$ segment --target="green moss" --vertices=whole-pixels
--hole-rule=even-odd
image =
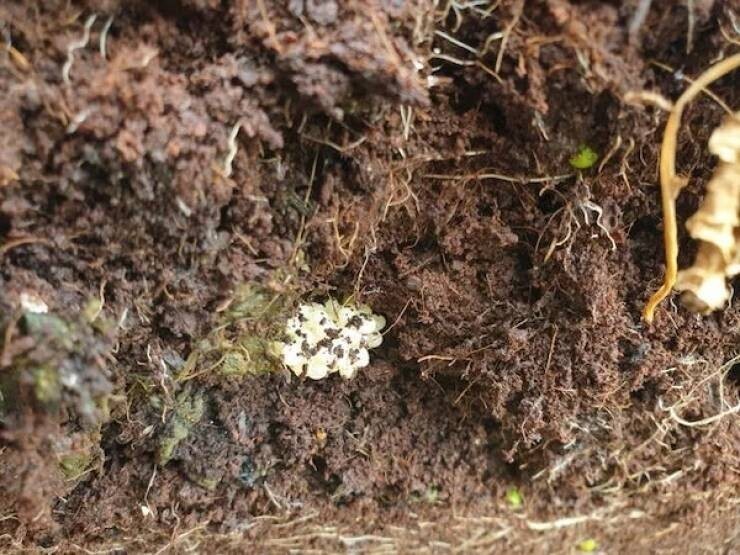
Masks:
[[[66,480],[70,481],[74,481],[85,473],[91,465],[93,458],[91,450],[83,452],[76,452],[63,455],[59,461],[59,466]]]
[[[576,153],[570,158],[569,162],[572,167],[576,169],[582,170],[590,168],[596,163],[599,157],[597,153],[587,145],[581,145]]]
[[[520,509],[523,504],[523,497],[517,488],[513,487],[507,490],[506,495],[506,499],[508,504],[511,509],[516,510]]]
[[[102,451],[100,447],[101,435],[101,427],[100,426],[89,432],[82,431],[69,433],[57,439],[54,445],[53,450],[58,461],[58,465],[66,481],[75,482],[90,472],[96,460],[100,460]]]
[[[57,369],[49,366],[43,366],[32,369],[31,374],[33,381],[33,388],[35,397],[39,402],[48,407],[59,402],[61,398],[61,386]]]
[[[288,293],[278,293],[273,289],[250,283],[245,283],[236,288],[233,299],[211,332],[196,343],[176,376],[177,382],[185,382],[196,376],[206,377],[215,374],[220,376],[241,378],[251,375],[258,375],[279,370],[274,347],[275,342],[283,332],[288,309],[291,305],[291,299]],[[273,277],[274,282],[283,284],[289,281],[285,275],[277,273]]]
[[[197,475],[191,472],[187,472],[187,475],[190,480],[201,487],[207,490],[212,491],[217,487],[220,481],[218,478],[199,475]]]
[[[10,420],[11,416],[25,418],[29,416],[56,426],[56,431],[48,436],[48,457],[58,465],[60,475],[69,481],[75,481],[87,472],[100,451],[99,447],[101,426],[110,419],[110,405],[114,400],[125,401],[125,397],[115,394],[105,356],[113,346],[113,335],[102,335],[88,322],[83,314],[74,314],[65,319],[53,314],[23,313],[10,339],[21,347],[9,350],[13,355],[8,365],[0,371],[0,420]],[[100,315],[96,320],[101,322],[105,319]],[[6,335],[0,330],[0,338]]]
[[[201,393],[191,394],[187,391],[183,391],[177,397],[174,409],[166,426],[160,437],[157,455],[157,460],[160,465],[166,465],[171,459],[177,446],[189,436],[193,427],[199,422],[203,415],[205,407],[204,399]]]
[[[595,539],[591,538],[587,538],[578,543],[577,546],[578,551],[585,553],[592,553],[598,550],[598,543]]]
[[[171,459],[175,449],[179,443],[189,435],[190,427],[176,419],[169,428],[166,434],[160,438],[159,449],[157,455],[157,460],[160,465],[166,465]]]
[[[232,350],[225,353],[220,368],[221,374],[225,376],[240,376],[261,374],[270,372],[275,370],[277,366],[274,357],[271,353],[271,342],[265,339],[255,336],[247,335],[239,339],[238,350]]]
[[[82,314],[84,320],[90,323],[94,322],[98,317],[102,311],[103,305],[100,299],[95,298],[88,301],[83,309]]]
[[[243,376],[249,373],[249,363],[243,354],[237,351],[230,352],[225,355],[222,363],[220,369],[221,374],[225,376]]]
[[[106,396],[103,396],[97,399],[96,400],[96,405],[102,422],[106,422],[110,420],[111,412],[111,401],[117,401],[125,403],[126,399],[125,395],[119,395],[117,396],[110,395]]]
[[[75,335],[69,325],[64,321],[58,317],[51,314],[26,313],[23,317],[23,325],[27,334],[32,336],[41,337],[51,340],[58,344],[63,349],[69,351],[73,351],[75,346]]]
[[[251,284],[242,284],[235,289],[234,300],[226,313],[227,320],[264,318],[272,316],[279,307],[280,303],[278,303],[279,295],[262,286]]]

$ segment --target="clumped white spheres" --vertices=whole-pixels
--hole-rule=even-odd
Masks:
[[[288,320],[285,329],[286,341],[280,344],[280,353],[283,364],[297,375],[317,380],[337,372],[343,377],[348,379],[354,377],[358,369],[369,365],[369,350],[382,344],[382,336],[380,332],[385,325],[385,319],[381,316],[373,314],[369,307],[340,303],[331,297],[324,304],[312,303],[300,305],[296,315]]]

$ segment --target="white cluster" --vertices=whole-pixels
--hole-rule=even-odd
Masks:
[[[382,342],[381,330],[385,325],[385,319],[381,316],[373,314],[368,306],[343,305],[330,297],[324,304],[314,303],[300,305],[296,316],[288,320],[285,331],[287,339],[281,346],[281,356],[283,364],[299,376],[304,375],[314,380],[322,379],[335,372],[348,379],[354,377],[358,369],[367,366],[369,362],[368,350],[379,346]]]
[[[35,293],[27,291],[23,291],[20,295],[20,305],[24,312],[39,314],[44,314],[48,312],[48,307],[42,298]]]

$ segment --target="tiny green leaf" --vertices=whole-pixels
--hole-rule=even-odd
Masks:
[[[510,507],[515,510],[519,509],[523,504],[523,498],[521,494],[517,488],[513,487],[507,490],[506,495],[506,499]]]
[[[426,502],[430,504],[434,504],[438,501],[439,495],[439,490],[435,487],[431,487],[426,490],[425,497]]]
[[[587,145],[581,145],[578,150],[578,152],[571,157],[569,161],[572,167],[576,169],[582,170],[590,168],[595,164],[599,157],[597,153]]]
[[[594,538],[589,538],[583,540],[577,544],[577,548],[580,552],[585,553],[591,553],[595,552],[598,548],[598,543]]]

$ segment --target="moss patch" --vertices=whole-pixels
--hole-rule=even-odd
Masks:
[[[272,344],[282,335],[286,316],[292,302],[291,296],[285,293],[277,293],[269,288],[253,284],[245,284],[238,287],[234,294],[234,299],[210,334],[198,342],[177,376],[177,380],[181,382],[197,377],[207,378],[213,376],[242,378],[251,375],[258,375],[278,370],[279,366],[277,359],[272,353]]]
[[[570,158],[569,162],[572,167],[576,169],[582,170],[590,168],[598,161],[599,155],[587,145],[581,145],[576,153]]]
[[[76,452],[63,455],[60,459],[59,466],[66,480],[73,481],[77,479],[87,471],[93,460],[93,454],[89,451],[83,452]]]
[[[205,406],[203,395],[199,392],[192,395],[189,391],[183,391],[177,396],[175,408],[160,437],[157,455],[157,461],[160,465],[164,465],[172,459],[175,450],[179,443],[188,437],[192,429],[202,418]]]

